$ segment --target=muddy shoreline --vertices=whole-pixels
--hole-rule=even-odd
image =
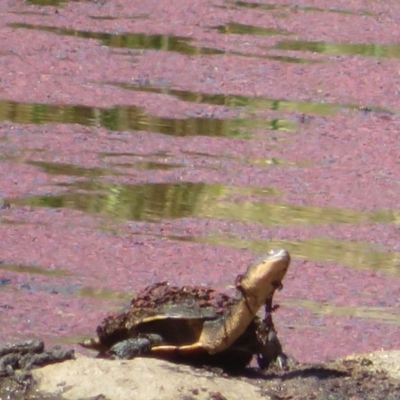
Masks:
[[[75,359],[33,370],[29,381],[17,383],[15,379],[0,378],[0,396],[11,396],[16,399],[44,399],[48,400],[67,399],[129,399],[133,396],[137,399],[237,399],[299,399],[309,398],[322,399],[326,398],[341,399],[356,398],[371,399],[396,399],[400,385],[398,351],[359,354],[321,364],[291,366],[289,370],[283,371],[273,367],[265,372],[254,369],[250,369],[233,377],[215,369],[201,369],[149,358],[138,358],[134,360],[105,360],[90,358],[77,354]]]

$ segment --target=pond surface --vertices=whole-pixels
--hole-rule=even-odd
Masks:
[[[167,280],[174,284],[205,284],[232,293],[235,279],[258,254],[280,246],[288,249],[294,259],[283,289],[275,298],[280,307],[274,319],[286,351],[302,362],[315,362],[356,352],[400,348],[400,205],[400,70],[400,1],[356,1],[265,1],[179,0],[175,2],[139,0],[85,1],[17,0],[0,6],[0,228],[1,236],[0,279],[0,338],[42,336],[50,343],[73,343],[93,334],[98,323],[109,312],[123,308],[135,292],[154,282]]]

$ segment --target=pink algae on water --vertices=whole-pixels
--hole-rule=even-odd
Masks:
[[[107,313],[124,308],[134,293],[155,282],[168,280],[175,285],[208,285],[232,294],[235,279],[259,253],[274,247],[287,247],[294,259],[276,302],[281,305],[274,318],[285,351],[301,361],[319,361],[351,353],[400,347],[398,331],[399,283],[398,200],[400,196],[399,99],[399,72],[400,2],[392,1],[369,3],[354,1],[314,2],[276,2],[275,7],[246,6],[240,2],[202,1],[157,2],[120,0],[111,2],[65,2],[45,6],[37,2],[17,1],[0,6],[0,194],[4,202],[1,211],[0,299],[0,338],[42,336],[51,342],[76,343],[82,336],[90,336]],[[269,36],[249,27],[272,28],[274,33]],[[242,28],[242,33],[228,31],[231,26]],[[223,102],[211,95],[224,95]]]

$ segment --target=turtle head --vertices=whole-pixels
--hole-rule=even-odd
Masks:
[[[259,307],[266,302],[267,298],[274,293],[276,289],[281,287],[283,279],[288,269],[290,262],[290,255],[286,250],[280,249],[278,250],[272,250],[265,256],[257,260],[249,267],[244,275],[240,277],[237,283],[237,286],[245,298],[253,298],[255,302]]]

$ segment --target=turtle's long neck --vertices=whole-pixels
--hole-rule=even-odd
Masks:
[[[214,325],[213,330],[210,325],[210,328],[213,332],[215,339],[210,342],[207,340],[204,346],[210,354],[213,354],[224,350],[231,346],[245,331],[255,316],[258,311],[265,302],[264,298],[260,299],[255,296],[241,296],[237,303],[230,308],[230,309],[220,320],[212,322]]]
[[[203,331],[200,340],[201,345],[211,354],[217,353],[226,349],[234,343],[246,330],[258,311],[265,303],[268,297],[273,295],[276,288],[280,286],[288,268],[290,261],[290,256],[288,252],[284,250],[270,252],[268,256],[252,264],[247,270],[245,274],[237,279],[236,285],[241,294],[240,299],[228,310],[224,316],[217,320],[205,322]]]

